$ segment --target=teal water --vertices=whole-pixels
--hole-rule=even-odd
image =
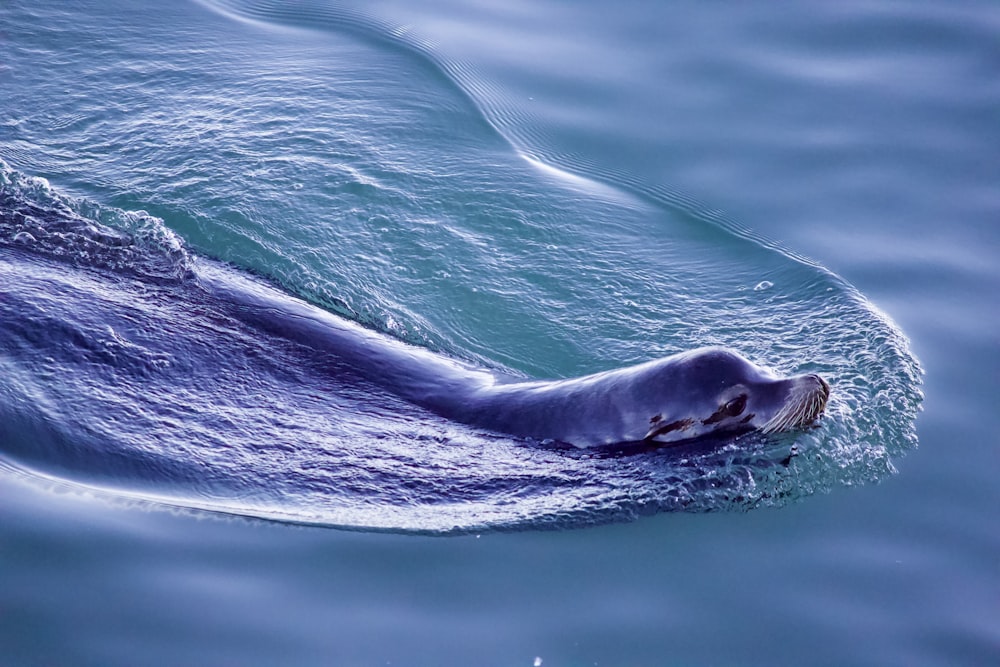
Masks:
[[[0,292],[2,577],[0,648],[17,664],[534,664],[989,664],[999,655],[996,442],[989,425],[998,374],[996,325],[997,85],[992,78],[1000,16],[987,5],[870,5],[787,11],[762,4],[724,10],[694,4],[651,10],[644,5],[381,6],[236,2],[144,5],[16,3],[0,10]],[[731,346],[782,372],[822,372],[835,388],[822,428],[773,441],[743,440],[715,452],[609,458],[569,455],[450,424],[326,366],[301,347],[240,322],[198,290],[199,277],[221,260],[237,285],[249,280],[443,354],[520,376],[563,377],[617,367],[705,344]]]

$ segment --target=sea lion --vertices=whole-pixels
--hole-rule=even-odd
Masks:
[[[814,374],[781,378],[756,365],[732,350],[716,347],[698,349],[636,365],[577,378],[548,381],[526,381],[497,374],[412,345],[364,327],[281,292],[260,281],[213,262],[200,262],[197,273],[202,287],[231,305],[238,318],[333,357],[389,391],[447,418],[478,427],[523,438],[564,443],[583,448],[630,443],[672,444],[714,434],[735,434],[755,430],[770,433],[805,427],[821,417],[831,391],[826,381]]]
[[[781,379],[733,351],[709,346],[633,366],[567,380],[499,383],[471,388],[456,406],[446,406],[452,418],[523,437],[542,438],[584,447],[644,442],[675,443],[714,434],[736,434],[753,430],[771,433],[806,426],[821,416],[829,396],[829,385],[815,373]]]

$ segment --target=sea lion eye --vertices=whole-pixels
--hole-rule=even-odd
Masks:
[[[721,410],[726,416],[733,417],[740,415],[745,410],[747,398],[746,394],[742,394],[725,404]]]

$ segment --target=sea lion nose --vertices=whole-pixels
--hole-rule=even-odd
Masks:
[[[805,376],[813,381],[817,385],[819,390],[822,395],[824,404],[828,399],[831,391],[830,386],[822,377],[817,374],[809,374]]]

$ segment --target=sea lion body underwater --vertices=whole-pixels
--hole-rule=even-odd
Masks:
[[[725,347],[702,348],[629,367],[576,378],[550,381],[524,381],[490,372],[384,335],[282,293],[268,285],[219,264],[204,262],[197,268],[198,281],[207,292],[229,304],[234,315],[244,321],[323,353],[332,355],[372,381],[407,400],[452,420],[514,436],[591,447],[628,443],[671,444],[711,435],[735,434],[755,430],[770,433],[808,426],[822,415],[829,395],[829,385],[816,374],[780,378]]]

